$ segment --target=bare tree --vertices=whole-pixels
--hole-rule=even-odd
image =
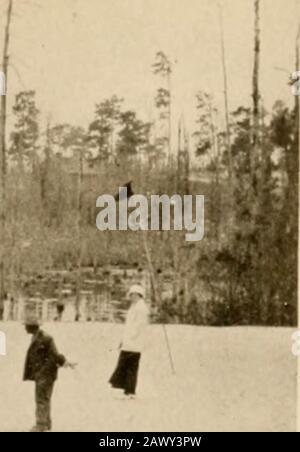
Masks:
[[[78,180],[78,184],[77,215],[77,232],[78,244],[79,248],[78,250],[77,269],[78,275],[77,273],[76,290],[76,299],[75,303],[76,309],[76,318],[79,319],[80,301],[82,277],[82,262],[83,254],[82,231],[82,220],[83,222],[82,213],[82,202],[83,192],[82,188],[83,180],[83,152],[79,152],[79,161]]]
[[[225,114],[226,138],[226,148],[228,156],[228,171],[230,191],[232,192],[233,184],[233,163],[231,145],[229,118],[228,93],[227,73],[226,62],[225,48],[224,39],[223,18],[221,5],[219,3],[219,20],[220,24],[221,44],[222,65],[223,73],[224,100]]]
[[[0,250],[0,318],[2,318],[3,310],[3,303],[5,295],[5,277],[4,254],[5,233],[6,219],[5,207],[6,201],[6,141],[6,95],[2,95],[0,105],[0,152],[1,174],[0,216],[0,235],[1,239]],[[10,26],[12,13],[13,1],[9,0],[7,11],[3,53],[2,67],[4,78],[7,84],[8,65],[9,55],[8,55],[10,31]]]
[[[260,102],[259,85],[259,74],[260,52],[260,33],[259,22],[260,0],[254,0],[254,10],[255,14],[254,31],[255,35],[254,42],[254,64],[252,82],[253,115],[252,134],[252,141],[253,147],[251,157],[251,161],[252,183],[255,184],[256,182],[256,176],[255,174],[259,157],[258,153],[259,141],[259,129],[260,115],[259,106]]]

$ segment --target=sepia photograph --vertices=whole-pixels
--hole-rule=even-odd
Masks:
[[[201,432],[300,432],[297,392],[300,339],[298,289],[300,102],[300,0],[0,0],[0,432],[97,432],[99,447],[132,448],[138,444],[132,432],[144,432],[143,446],[200,446]]]

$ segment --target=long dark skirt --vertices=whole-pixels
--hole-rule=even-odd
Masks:
[[[137,352],[121,351],[119,357],[116,369],[115,370],[109,381],[113,388],[123,389],[126,395],[135,394],[139,365],[140,358],[141,354]]]

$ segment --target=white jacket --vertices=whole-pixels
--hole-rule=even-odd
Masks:
[[[131,305],[127,313],[124,334],[121,349],[125,351],[141,352],[143,350],[145,338],[145,329],[148,323],[148,309],[146,304],[144,300],[140,299],[135,305]]]

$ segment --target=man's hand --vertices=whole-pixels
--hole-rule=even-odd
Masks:
[[[73,370],[75,369],[78,364],[77,363],[73,363],[66,361],[64,365],[65,368],[69,368]]]

